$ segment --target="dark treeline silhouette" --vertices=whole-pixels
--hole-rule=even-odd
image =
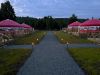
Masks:
[[[43,18],[39,18],[39,19],[31,17],[16,17],[15,12],[12,6],[9,1],[4,2],[6,3],[1,3],[0,14],[0,22],[2,20],[9,19],[17,21],[19,23],[25,23],[30,25],[36,29],[41,30],[59,30],[65,27],[67,27],[67,25],[71,23],[76,21],[83,22],[87,19],[78,19],[76,15],[74,14],[69,18],[54,18],[51,16],[46,16]]]
[[[41,30],[59,30],[68,26],[68,24],[72,23],[76,21],[83,22],[87,20],[88,19],[77,19],[77,17],[74,17],[72,14],[72,17],[68,18],[52,18],[52,16],[46,16],[43,18],[38,18],[40,19],[29,17],[16,17],[16,21],[20,23],[25,23],[30,25],[36,29]]]
[[[64,25],[60,25],[62,24],[60,23],[64,24],[66,23],[65,21],[61,21],[61,22],[58,20],[55,18],[50,17],[52,16],[45,16],[47,17],[36,19],[38,18],[26,17],[16,17],[16,21],[20,23],[25,23],[30,25],[36,29],[43,30],[57,30],[61,28],[61,26],[65,26]],[[65,22],[65,23],[62,23],[62,22]]]

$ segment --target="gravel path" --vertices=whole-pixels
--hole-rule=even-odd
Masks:
[[[48,33],[41,42],[41,43],[34,47],[33,53],[32,53],[30,57],[26,62],[22,68],[20,70],[17,75],[84,75],[84,73],[79,67],[69,54],[66,49],[65,46],[59,43],[56,38],[52,33],[53,32],[48,32]]]

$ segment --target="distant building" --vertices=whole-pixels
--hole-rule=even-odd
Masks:
[[[79,33],[79,26],[81,23],[77,21],[75,22],[74,22],[68,25],[68,29],[69,33],[71,33],[75,35],[78,35]]]
[[[1,21],[0,24],[0,45],[5,43],[9,41],[10,40],[11,40],[15,37],[19,37],[24,35],[32,33],[33,29],[32,27],[26,24],[20,24],[12,20],[8,19]],[[13,37],[13,38],[12,39],[12,37]]]
[[[0,33],[7,35],[10,35],[14,37],[17,36],[23,36],[25,33],[25,31],[29,32],[29,34],[31,30],[32,32],[32,27],[28,25],[24,24],[20,24],[12,20],[8,19],[1,21],[0,24]],[[27,34],[28,34],[28,33],[27,32]]]
[[[32,32],[33,31],[35,31],[33,30],[35,29],[30,26],[24,23],[20,25],[22,25],[23,26],[24,30],[24,34],[28,34]]]
[[[67,29],[68,31],[68,32],[73,34],[76,35],[84,37],[100,37],[100,20],[96,19],[90,19],[92,20],[88,20],[82,23],[78,22],[77,21],[72,23],[70,25],[69,24]]]
[[[82,34],[86,34],[88,38],[89,37],[100,37],[100,20],[96,19],[90,19],[92,20],[88,20],[83,23],[80,24],[79,29],[80,32],[78,33]]]

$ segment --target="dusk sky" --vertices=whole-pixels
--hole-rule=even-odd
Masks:
[[[17,16],[25,16],[38,17],[42,17],[50,15],[50,16],[57,17],[66,17],[64,18],[70,17],[73,13],[75,14],[80,18],[91,18],[93,16],[95,18],[100,18],[100,0],[10,0],[10,1],[14,8]],[[0,0],[0,3],[6,1],[4,0]]]

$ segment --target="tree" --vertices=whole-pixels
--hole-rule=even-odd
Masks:
[[[3,19],[1,9],[0,11],[0,21]]]
[[[0,11],[2,15],[2,20],[7,19],[15,20],[16,18],[16,16],[13,8],[9,1],[4,2],[6,3],[1,3],[1,10]]]
[[[54,18],[51,17],[53,16],[46,16],[43,18],[45,23],[46,29],[47,30],[55,30],[60,29],[60,26],[59,25]]]
[[[72,23],[76,21],[78,21],[77,16],[74,14],[69,18],[68,23],[68,24]]]

